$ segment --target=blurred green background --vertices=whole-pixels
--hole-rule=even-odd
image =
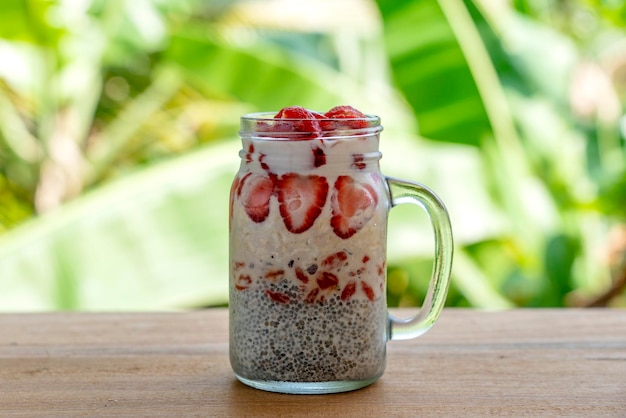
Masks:
[[[1,0],[0,5],[0,311],[83,310],[152,310],[197,308],[227,304],[227,218],[229,185],[238,167],[238,124],[241,114],[297,105],[323,111],[342,103],[381,116],[385,128],[381,142],[383,173],[423,182],[437,192],[449,207],[456,239],[455,261],[448,305],[495,309],[513,307],[626,306],[626,115],[626,4],[619,0],[378,0],[246,0]],[[388,292],[391,306],[419,306],[431,272],[432,237],[424,215],[401,207],[391,213],[389,237]]]

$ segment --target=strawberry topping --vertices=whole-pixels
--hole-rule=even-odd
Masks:
[[[332,131],[341,130],[362,129],[368,127],[367,115],[350,106],[343,105],[334,107],[323,114],[298,106],[292,106],[281,109],[274,117],[272,121],[266,120],[260,120],[257,125],[257,132],[269,132],[275,134],[279,137],[283,136],[288,139],[295,140],[304,140],[318,138],[324,136],[332,135]]]
[[[279,207],[286,229],[293,233],[302,233],[310,228],[321,213],[326,201],[329,187],[325,177],[314,175],[301,175],[294,173],[289,173],[280,177],[277,184]]]
[[[325,117],[331,119],[344,119],[346,120],[328,122],[324,121],[323,126],[324,130],[347,129],[360,129],[368,127],[367,115],[364,114],[358,110],[350,106],[345,105],[343,106],[336,106],[324,114]]]
[[[303,135],[289,136],[290,139],[299,140],[310,139],[319,137],[321,134],[321,128],[318,119],[324,118],[324,116],[318,113],[309,110],[299,106],[294,106],[281,109],[274,117],[274,119],[284,119],[280,123],[276,123],[273,130],[276,132],[299,132]]]
[[[378,200],[377,195],[374,189],[371,185],[355,181],[351,176],[339,176],[335,182],[334,189],[331,199],[331,206],[332,212],[331,225],[335,234],[341,238],[345,239],[349,238],[361,229],[373,215],[374,210]]]
[[[245,210],[251,220],[257,223],[263,222],[269,214],[270,208],[270,199],[274,192],[274,180],[272,175],[249,173],[241,179],[237,193],[241,200]]]

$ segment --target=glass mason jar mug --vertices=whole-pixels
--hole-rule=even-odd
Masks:
[[[288,393],[329,393],[353,390],[371,384],[383,374],[386,362],[386,341],[413,338],[425,333],[436,321],[445,303],[452,261],[453,243],[449,217],[443,204],[433,192],[420,184],[387,177],[380,172],[379,134],[382,129],[379,117],[373,116],[350,120],[324,120],[325,128],[312,134],[300,132],[297,125],[308,120],[276,120],[268,113],[244,115],[241,120],[241,166],[232,184],[230,200],[230,281],[229,285],[230,359],[235,375],[245,384],[264,390]],[[435,237],[435,255],[430,286],[423,305],[415,316],[407,319],[397,319],[388,314],[386,300],[386,242],[388,213],[393,206],[405,203],[418,205],[426,211],[432,223]]]

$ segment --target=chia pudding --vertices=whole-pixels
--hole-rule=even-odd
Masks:
[[[274,117],[247,120],[242,128],[241,166],[233,182],[230,199],[230,360],[236,375],[245,381],[300,382],[373,381],[382,374],[385,366],[385,349],[388,336],[388,318],[385,293],[386,263],[386,230],[389,201],[386,183],[379,169],[378,133],[381,129],[377,118],[369,117],[350,107],[340,106],[324,114],[315,113],[302,108],[285,108]]]

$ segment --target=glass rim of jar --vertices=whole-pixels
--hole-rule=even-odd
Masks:
[[[285,118],[277,119],[273,116],[278,112],[254,112],[241,116],[241,124],[239,133],[241,137],[259,137],[269,139],[284,139],[297,138],[298,136],[310,134],[312,132],[300,131],[279,131],[258,129],[264,124],[267,126],[272,126],[277,123],[283,122],[292,122],[312,120],[320,120],[329,123],[335,122],[345,124],[354,121],[365,121],[367,126],[356,128],[346,128],[327,130],[321,130],[321,135],[308,138],[309,139],[321,138],[328,139],[335,137],[346,138],[344,137],[370,135],[382,131],[381,120],[379,116],[373,115],[366,115],[360,118],[330,118],[320,119],[298,118]]]
[[[265,111],[261,112],[254,112],[245,114],[241,116],[241,120],[246,119],[258,121],[261,120],[275,121],[280,120],[316,120],[339,121],[362,120],[370,121],[378,123],[380,122],[380,117],[376,115],[366,114],[365,113],[365,117],[343,118],[327,118],[321,119],[299,118],[280,118],[278,119],[274,117],[278,112],[276,111]]]

